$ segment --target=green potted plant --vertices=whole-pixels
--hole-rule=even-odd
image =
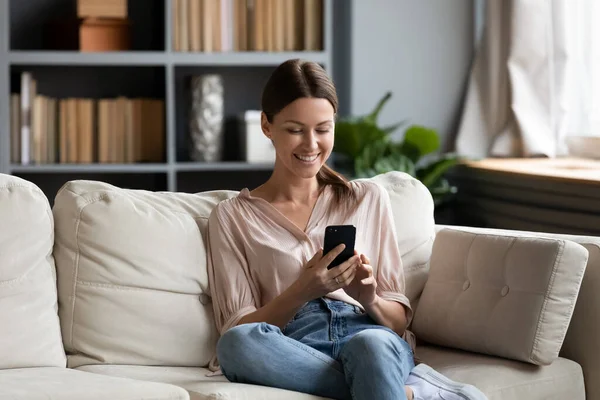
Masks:
[[[336,123],[335,132],[336,137],[334,148],[336,167],[344,174],[352,178],[368,178],[380,174],[392,171],[399,171],[407,173],[421,181],[429,190],[437,207],[449,200],[457,190],[444,176],[446,172],[460,161],[459,157],[452,153],[436,154],[440,147],[440,139],[438,134],[435,130],[419,125],[410,125],[406,128],[402,141],[394,141],[390,135],[406,123],[402,122],[389,126],[380,127],[377,122],[379,114],[385,104],[391,97],[391,92],[387,92],[378,103],[372,112],[366,115],[358,117],[342,118]]]

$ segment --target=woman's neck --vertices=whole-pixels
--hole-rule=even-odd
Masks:
[[[270,202],[290,202],[298,204],[312,204],[318,195],[320,190],[320,186],[316,177],[310,178],[303,178],[296,176],[292,176],[288,173],[283,173],[281,168],[275,168],[270,178],[261,186],[260,191],[263,196]]]

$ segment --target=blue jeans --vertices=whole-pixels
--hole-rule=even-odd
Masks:
[[[413,354],[409,345],[391,329],[377,324],[370,316],[351,304],[326,298],[320,298],[307,303],[281,331],[277,326],[264,323],[252,323],[239,325],[227,331],[220,339],[217,345],[217,355],[223,373],[230,381],[275,387],[335,399],[406,400],[404,384],[414,366]]]

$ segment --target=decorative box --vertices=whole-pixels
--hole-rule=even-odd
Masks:
[[[125,51],[130,49],[130,22],[126,19],[121,19],[105,18],[101,19],[93,18],[89,18],[82,21],[79,30],[79,51],[86,52]]]
[[[239,116],[239,120],[241,136],[240,139],[242,159],[249,163],[274,163],[276,157],[274,147],[271,141],[263,133],[261,127],[261,111],[249,110]]]

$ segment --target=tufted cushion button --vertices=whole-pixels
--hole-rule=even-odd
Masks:
[[[210,303],[211,299],[210,298],[207,294],[201,293],[199,296],[199,300],[202,305],[206,305]]]
[[[470,287],[470,283],[469,280],[466,280],[463,285],[463,291],[465,291]]]
[[[509,287],[508,286],[504,286],[501,291],[501,296],[503,296],[503,297],[507,295],[509,291]]]

